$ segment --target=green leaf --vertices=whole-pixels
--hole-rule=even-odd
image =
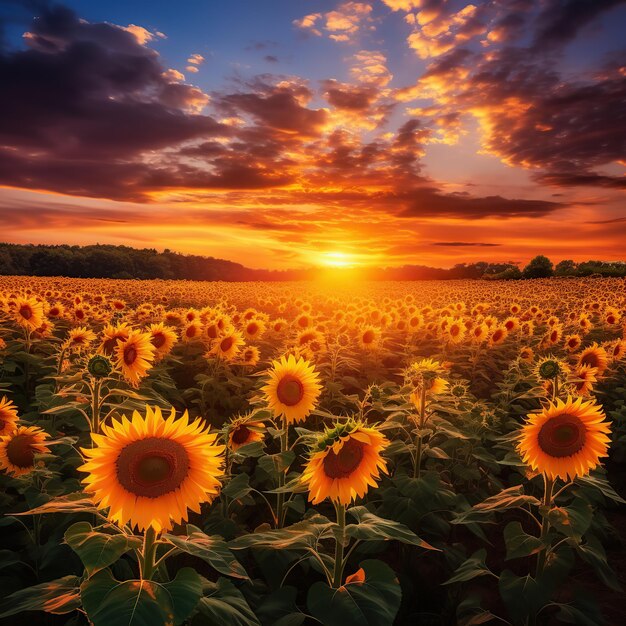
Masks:
[[[546,605],[548,600],[540,584],[533,578],[529,575],[520,577],[505,569],[500,576],[499,583],[499,587],[500,595],[514,624],[525,624],[529,615],[536,615],[541,608]]]
[[[176,626],[182,623],[191,613],[197,605],[202,593],[202,582],[200,576],[192,568],[181,568],[172,582],[162,583],[145,580],[130,580],[122,582],[115,580],[108,569],[102,570],[81,584],[81,597],[84,609],[94,626],[159,626],[169,624]]]
[[[626,504],[626,502],[613,488],[608,481],[607,478],[601,475],[592,475],[590,474],[583,477],[577,477],[575,482],[584,486],[589,486],[599,490],[604,496],[614,501],[622,504]]]
[[[387,564],[376,560],[366,560],[360,564],[365,573],[365,581],[346,584],[337,589],[330,588],[325,582],[318,582],[310,587],[307,598],[307,606],[312,615],[326,626],[388,626],[393,623],[401,602],[401,589],[395,574]]]
[[[196,618],[192,619],[192,626],[199,626],[207,623],[204,618],[208,619],[208,624],[228,624],[228,626],[256,626],[260,624],[254,613],[250,608],[245,598],[232,582],[227,579],[220,577],[216,583],[203,579],[203,596],[196,607],[201,619]]]
[[[548,518],[552,527],[556,529],[565,535],[574,539],[580,543],[582,536],[589,528],[591,524],[593,516],[593,510],[590,504],[579,498],[570,505],[566,507],[554,507],[549,511]]]
[[[455,571],[455,575],[442,584],[446,585],[461,582],[465,582],[484,575],[491,575],[495,576],[487,566],[486,563],[486,558],[487,554],[485,549],[480,549],[473,554],[458,567]]]
[[[233,477],[225,486],[222,490],[222,494],[233,500],[237,500],[243,498],[251,492],[253,488],[249,484],[249,475],[243,472]]]
[[[288,450],[283,452],[272,455],[261,456],[258,460],[258,466],[270,475],[280,474],[287,471],[290,466],[296,458],[295,452]]]
[[[58,497],[42,505],[25,512],[17,513],[13,513],[10,515],[18,516],[42,514],[47,513],[97,513],[98,509],[94,505],[91,499],[83,493],[77,492],[67,495]]]
[[[600,542],[593,537],[589,537],[584,545],[575,545],[576,550],[583,560],[590,564],[598,576],[607,586],[616,591],[621,591],[622,589],[613,570],[609,565],[606,558],[606,554]]]
[[[543,545],[542,541],[537,537],[527,534],[522,528],[520,522],[517,521],[508,523],[504,530],[504,536],[506,547],[506,560],[510,559],[527,557],[540,551]]]
[[[0,604],[0,619],[26,611],[43,611],[54,614],[63,614],[72,612],[81,606],[79,585],[79,577],[71,575],[24,589],[18,591],[5,598]]]
[[[358,506],[348,510],[348,513],[357,520],[357,524],[350,524],[345,527],[345,532],[346,536],[362,540],[396,540],[406,544],[415,545],[430,550],[439,550],[423,540],[405,526],[397,522],[379,517],[368,511],[366,507]]]
[[[248,577],[244,569],[232,553],[225,541],[220,536],[208,536],[200,529],[188,523],[187,528],[188,536],[178,536],[166,533],[162,538],[180,550],[197,557],[208,563],[216,570],[222,574],[237,578],[247,579]]]
[[[514,508],[519,508],[526,504],[536,505],[540,505],[540,501],[533,496],[527,495],[523,493],[523,486],[519,485],[503,490],[495,495],[490,497],[466,511],[458,515],[452,522],[456,524],[464,524],[489,521],[490,516],[494,513]]]
[[[306,519],[283,529],[270,530],[263,532],[254,532],[235,539],[228,544],[234,549],[241,549],[255,547],[265,547],[280,550],[301,550],[315,547],[320,539],[333,538],[333,528],[338,527],[324,516],[316,514]]]
[[[77,522],[68,528],[65,534],[65,541],[78,555],[90,576],[114,563],[124,554],[132,549],[141,547],[143,541],[138,537],[121,534],[107,534],[93,530],[92,526],[87,522]]]

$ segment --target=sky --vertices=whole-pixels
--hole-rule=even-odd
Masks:
[[[58,4],[35,0],[2,0],[0,14],[0,241],[19,243],[72,244],[108,243],[171,250],[229,259],[254,268],[429,265],[440,267],[481,260],[525,263],[538,253],[558,260],[626,260],[626,0],[374,0],[359,2],[296,0],[179,0],[175,2],[71,0]]]

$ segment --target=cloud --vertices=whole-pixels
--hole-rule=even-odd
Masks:
[[[533,45],[535,49],[546,49],[561,45],[574,39],[580,30],[591,22],[602,13],[620,4],[624,4],[624,0],[556,0],[553,2],[546,4],[541,12],[537,17],[535,25],[536,29]]]
[[[362,2],[351,2],[343,2],[334,10],[323,13],[312,13],[293,21],[294,26],[303,31],[320,37],[325,34],[330,39],[337,42],[353,42],[363,31],[374,30],[372,15],[373,8],[371,4]]]
[[[491,243],[469,242],[435,242],[431,244],[432,246],[451,247],[497,247],[503,245],[498,243]]]

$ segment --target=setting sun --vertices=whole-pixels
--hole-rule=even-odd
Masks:
[[[320,259],[321,264],[328,267],[346,268],[355,266],[356,264],[354,257],[346,252],[329,252],[323,253]]]

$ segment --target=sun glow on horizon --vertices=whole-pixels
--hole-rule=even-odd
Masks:
[[[320,263],[325,267],[348,268],[353,267],[358,264],[353,256],[347,253],[339,251],[324,252],[320,258]]]

